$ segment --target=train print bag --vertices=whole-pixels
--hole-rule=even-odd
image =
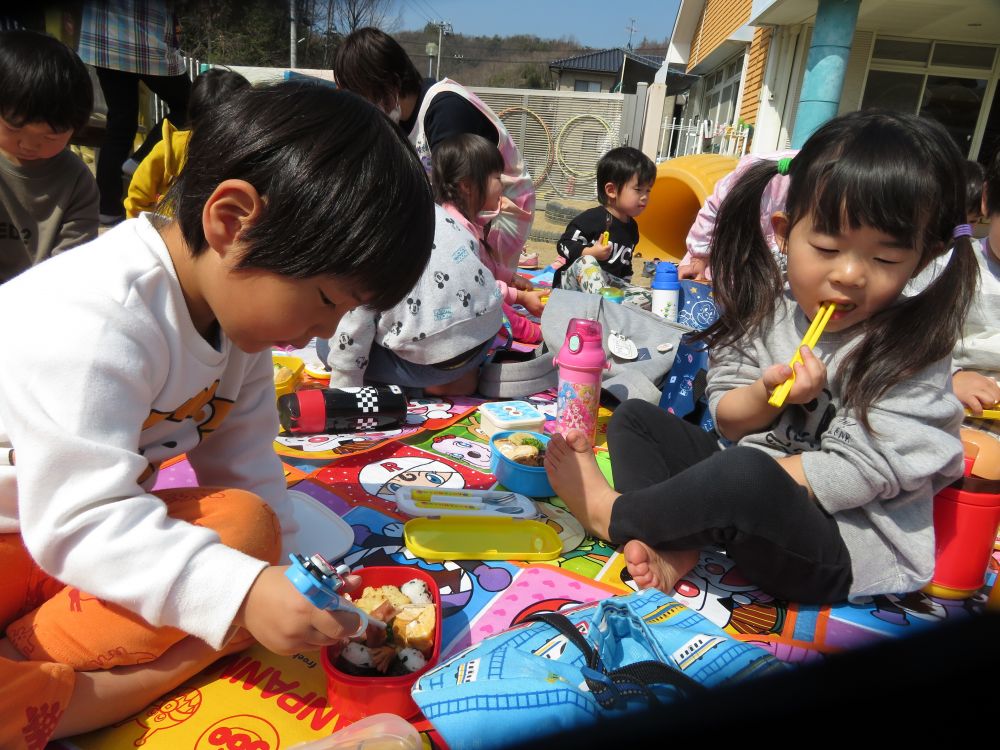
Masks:
[[[501,748],[660,705],[722,685],[786,668],[785,664],[758,647],[735,640],[705,618],[657,590],[646,590],[585,605],[559,613],[538,613],[521,624],[470,647],[418,678],[411,694],[417,704],[452,750]]]

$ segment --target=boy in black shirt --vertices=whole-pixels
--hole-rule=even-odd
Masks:
[[[625,290],[625,300],[648,308],[648,292],[631,285],[633,253],[639,238],[638,227],[634,218],[645,209],[656,173],[656,166],[644,153],[632,147],[620,147],[611,150],[600,159],[597,166],[598,199],[601,206],[582,212],[570,222],[557,245],[557,250],[567,263],[555,271],[553,287],[596,293],[603,287],[613,287]]]

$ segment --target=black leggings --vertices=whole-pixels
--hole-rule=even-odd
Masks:
[[[132,152],[133,143],[138,127],[140,81],[166,102],[169,109],[168,119],[178,128],[184,128],[187,120],[187,106],[191,82],[186,74],[174,76],[154,76],[97,67],[96,70],[107,105],[107,121],[105,137],[97,157],[96,179],[100,193],[100,213],[110,215],[124,215],[122,165]],[[135,155],[136,161],[141,161],[162,137],[162,119],[149,132]]]
[[[661,550],[692,550],[708,546],[724,547],[742,574],[773,596],[802,603],[831,603],[846,598],[852,579],[850,558],[836,523],[774,459],[760,450],[745,447],[719,448],[715,436],[645,401],[631,400],[617,407],[608,426],[608,443],[616,489],[622,494],[613,507],[610,528],[611,541],[618,545],[635,538]]]

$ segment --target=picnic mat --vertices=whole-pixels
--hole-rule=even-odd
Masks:
[[[403,544],[404,516],[397,512],[389,490],[413,472],[433,472],[449,487],[491,487],[496,480],[489,472],[490,447],[476,416],[477,399],[436,399],[411,402],[412,420],[401,430],[346,436],[316,436],[315,443],[279,441],[275,446],[285,463],[289,485],[344,519],[353,528],[354,542],[344,561],[351,566],[396,565],[419,567],[432,575],[440,590],[443,608],[442,659],[539,611],[555,611],[629,591],[633,587],[621,556],[605,542],[589,538],[558,498],[538,502],[545,520],[563,539],[564,556],[547,563],[463,561],[428,562],[414,556]],[[330,702],[318,651],[280,657],[259,646],[222,660],[133,717],[111,727],[55,744],[80,749],[170,748],[278,750],[320,738],[344,727],[335,701]],[[915,593],[871,598],[860,603],[818,607],[777,600],[744,579],[723,554],[705,550],[695,568],[678,583],[672,596],[740,639],[753,643],[792,663],[824,659],[829,654],[932,628],[942,622],[982,611],[989,588],[964,601],[950,601]],[[181,459],[162,469],[157,487],[191,485],[195,479],[189,465]],[[431,725],[422,719],[413,723],[424,735],[425,747],[445,747]],[[610,479],[610,462],[606,450],[597,450],[598,464]],[[550,393],[533,397],[540,408],[551,410]],[[1000,566],[994,558],[988,577],[992,581]]]

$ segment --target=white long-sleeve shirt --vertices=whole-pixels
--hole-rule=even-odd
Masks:
[[[164,503],[149,492],[161,462],[186,452],[202,486],[235,487],[255,492],[267,501],[290,530],[293,526],[281,465],[271,446],[278,428],[270,353],[246,354],[221,334],[217,349],[195,330],[166,246],[145,216],[126,222],[92,242],[26,272],[0,289],[0,452],[13,445],[17,466],[0,466],[0,533],[20,533],[31,555],[44,570],[62,582],[136,612],[153,625],[172,625],[220,647],[248,590],[265,563],[223,545],[214,531],[170,518]]]

